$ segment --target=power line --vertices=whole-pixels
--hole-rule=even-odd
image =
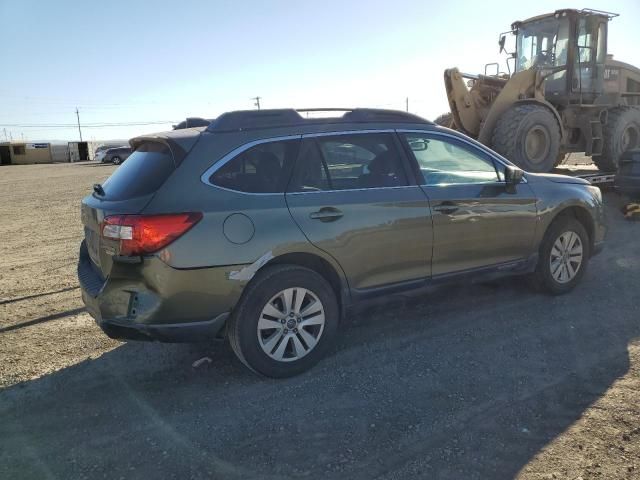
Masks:
[[[167,121],[148,121],[126,122],[117,122],[109,123],[105,122],[101,123],[86,123],[81,126],[85,128],[100,128],[107,127],[130,126],[158,125],[167,124],[174,124],[180,122],[176,120],[171,120]],[[0,127],[38,128],[75,128],[79,125],[75,123],[69,124],[19,124],[0,124]]]

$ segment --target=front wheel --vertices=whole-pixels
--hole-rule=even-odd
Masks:
[[[537,173],[544,173],[549,172],[556,166],[560,153],[561,135],[560,126],[552,111],[547,106],[532,104],[516,104],[504,113],[498,120],[495,126],[492,137],[492,147],[499,153],[526,171]]]
[[[115,165],[119,165],[121,164],[121,160],[120,157],[116,157],[118,156],[114,157],[113,156],[112,163]]]
[[[590,249],[589,236],[581,223],[572,217],[560,217],[554,221],[547,231],[540,246],[538,263],[533,278],[535,285],[552,294],[557,295],[569,292],[579,283],[585,272],[590,255]]]
[[[227,331],[230,344],[238,358],[253,371],[269,377],[289,377],[307,370],[319,361],[332,342],[338,326],[339,309],[334,290],[323,277],[309,269],[292,265],[271,266],[258,273],[247,287],[234,311]]]

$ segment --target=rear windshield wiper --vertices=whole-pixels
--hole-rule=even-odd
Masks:
[[[105,196],[105,192],[102,186],[102,185],[97,183],[93,185],[93,190],[97,195],[101,196]]]

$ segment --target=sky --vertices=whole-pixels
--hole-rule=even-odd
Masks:
[[[448,110],[443,83],[443,70],[455,66],[468,73],[483,73],[485,63],[500,61],[504,66],[505,55],[498,52],[498,37],[514,21],[563,8],[595,8],[621,14],[610,22],[608,51],[618,59],[640,67],[640,36],[637,32],[640,0],[589,0],[588,6],[581,2],[541,0],[527,2],[488,0],[441,1],[415,0],[326,0],[144,1],[130,0],[90,1],[0,0],[0,62],[0,142],[7,136],[17,140],[79,140],[75,109],[79,109],[83,140],[122,139],[171,128],[171,124],[193,116],[212,118],[226,111],[255,108],[252,97],[261,96],[261,108],[366,107],[405,109],[407,97],[410,111],[431,119]]]

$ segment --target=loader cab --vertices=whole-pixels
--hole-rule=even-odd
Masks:
[[[532,68],[542,69],[545,77],[545,96],[553,105],[562,105],[584,103],[592,103],[603,91],[604,73],[607,45],[607,23],[615,14],[590,10],[559,10],[554,13],[536,17],[512,24],[513,32],[516,36],[515,68],[516,72]]]

